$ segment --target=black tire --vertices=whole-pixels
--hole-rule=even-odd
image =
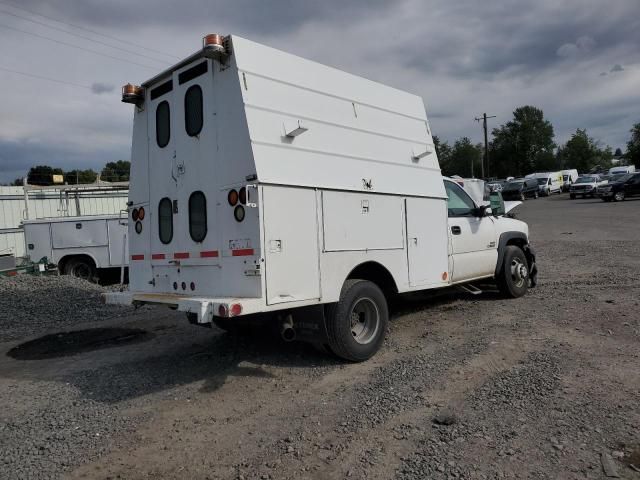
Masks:
[[[82,257],[77,258],[72,258],[65,263],[64,268],[64,274],[92,282],[96,282],[97,281],[95,265],[91,259]]]
[[[382,346],[386,333],[389,315],[387,302],[383,293],[377,285],[369,281],[354,279],[345,281],[338,302],[327,307],[326,323],[330,349],[337,356],[343,359],[354,362],[362,362],[372,357]]]
[[[613,198],[616,202],[620,201],[624,201],[625,197],[625,193],[623,191],[619,191],[614,194]]]
[[[526,197],[524,193],[525,192],[521,193],[520,198],[520,200],[524,202],[526,199]]]
[[[537,191],[535,192],[534,193],[534,199],[538,199],[539,197],[539,195]]]
[[[524,252],[518,246],[508,245],[505,249],[501,271],[496,280],[500,292],[507,297],[514,298],[522,297],[527,291],[529,284],[529,276],[528,263]]]
[[[570,193],[570,199],[572,199],[572,200],[576,198],[576,195],[574,193]]]

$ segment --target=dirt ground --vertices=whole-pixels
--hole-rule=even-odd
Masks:
[[[393,305],[391,328],[383,351],[365,364],[345,364],[323,355],[306,345],[286,344],[259,336],[239,337],[187,324],[182,314],[163,309],[119,310],[93,318],[84,306],[67,310],[63,327],[37,322],[54,314],[46,299],[58,295],[47,290],[41,301],[25,300],[29,315],[20,321],[20,334],[5,334],[0,345],[0,478],[14,478],[375,479],[500,479],[504,478],[607,479],[604,468],[624,479],[640,478],[640,199],[616,203],[569,199],[565,195],[526,201],[517,216],[528,222],[539,263],[539,286],[519,300],[505,300],[490,292],[477,297],[455,290],[435,295],[410,295]],[[9,285],[0,284],[0,295],[36,294],[40,286]],[[97,306],[99,289],[90,288],[83,295]],[[20,313],[2,309],[8,325]],[[61,333],[100,327],[98,332]],[[53,335],[30,345],[47,333]]]

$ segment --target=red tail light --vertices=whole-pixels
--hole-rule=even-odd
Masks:
[[[230,308],[230,316],[237,316],[241,314],[242,312],[242,305],[240,304],[232,304]]]
[[[140,207],[138,210],[138,218],[141,222],[144,219],[145,215],[145,211],[144,207]]]
[[[239,199],[238,192],[234,189],[233,189],[228,192],[228,201],[231,206],[235,206],[238,202],[238,197]]]

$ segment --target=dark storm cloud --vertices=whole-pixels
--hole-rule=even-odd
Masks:
[[[411,48],[400,48],[397,53],[405,58],[405,66],[424,71],[437,71],[455,76],[540,73],[544,69],[559,67],[565,62],[577,57],[596,56],[614,47],[629,52],[637,52],[640,48],[640,38],[637,34],[639,8],[636,0],[621,0],[611,11],[606,3],[592,9],[586,1],[582,8],[574,3],[564,2],[564,7],[553,2],[494,2],[490,4],[467,1],[457,2],[443,2],[439,14],[453,22],[435,28],[426,28],[411,40]]]
[[[172,28],[212,26],[233,26],[248,32],[265,33],[291,30],[312,19],[316,21],[326,19],[338,22],[358,12],[383,8],[394,3],[383,0],[354,0],[337,3],[322,1],[278,0],[238,0],[228,1],[194,0],[186,2],[178,2],[169,0],[157,1],[144,0],[133,2],[121,0],[108,1],[92,0],[77,2],[69,2],[65,0],[28,0],[21,3],[24,7],[41,12],[47,10],[50,14],[91,25],[116,29],[128,28],[132,25],[137,27],[154,26],[168,26]]]
[[[110,93],[114,91],[115,90],[115,86],[110,84],[98,83],[93,83],[91,86],[91,91],[96,94]]]

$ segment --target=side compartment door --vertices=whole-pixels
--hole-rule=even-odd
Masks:
[[[449,274],[447,220],[447,212],[445,200],[439,199],[416,198],[406,198],[406,212],[408,256],[409,283],[411,287],[439,284],[447,285]]]
[[[319,250],[318,233],[317,199],[315,190],[298,188],[264,186],[262,190],[263,213],[265,273],[267,305],[320,298]]]
[[[448,220],[453,260],[453,268],[452,281],[456,282],[494,275],[497,259],[497,243],[495,223],[491,217],[476,217],[473,211],[476,206],[467,193],[458,185],[450,181],[445,181],[445,187],[448,198]]]

